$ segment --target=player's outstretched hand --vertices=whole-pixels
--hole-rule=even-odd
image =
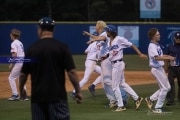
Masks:
[[[175,61],[176,58],[172,56],[168,55],[170,56],[168,56],[170,61]]]
[[[75,99],[77,103],[78,104],[82,103],[83,98],[82,93],[76,93],[75,95]]]
[[[89,36],[90,33],[86,31],[83,31],[83,35],[85,35]]]
[[[139,56],[141,59],[142,60],[148,59],[147,55],[143,54],[139,54]]]

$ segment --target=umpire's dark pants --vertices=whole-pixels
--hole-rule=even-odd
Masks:
[[[33,120],[70,120],[70,115],[68,105],[69,104],[65,101],[59,101],[61,102],[45,103],[31,103],[32,119]]]
[[[168,92],[167,97],[168,102],[174,103],[175,97],[176,95],[175,92],[176,94],[175,89],[175,81],[174,83],[175,78],[177,78],[178,90],[178,99],[180,104],[180,66],[170,66],[168,70],[168,78],[171,86],[171,90]]]

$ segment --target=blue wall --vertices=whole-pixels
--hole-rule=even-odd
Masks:
[[[86,36],[82,36],[82,31],[87,30],[85,31],[90,31],[90,26],[94,26],[96,24],[94,23],[57,23],[55,30],[55,38],[56,38],[66,43],[70,48],[73,54],[83,54],[85,50],[87,46],[86,42],[90,39]],[[21,41],[23,42],[25,49],[26,50],[31,44],[37,40],[37,30],[36,23],[0,23],[0,55],[9,55],[11,41],[9,35],[10,31],[12,28],[16,28],[22,31]],[[138,40],[137,41],[139,45],[139,48],[142,52],[147,53],[147,49],[149,41],[147,37],[147,33],[148,29],[154,27],[158,28],[161,34],[161,39],[160,43],[165,47],[170,43],[172,42],[171,34],[175,31],[179,30],[180,32],[180,24],[149,24],[141,23],[137,24],[133,23],[118,23],[114,23],[119,29],[119,27],[123,28],[124,25],[126,27],[125,28],[133,26],[134,26],[138,27],[138,31],[134,33],[132,31],[132,35],[137,36],[138,36]],[[129,49],[125,49],[125,53],[128,54],[133,54],[134,52],[132,49],[128,48]],[[128,30],[124,29],[124,32]]]

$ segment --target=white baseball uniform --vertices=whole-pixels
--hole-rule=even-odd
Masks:
[[[97,51],[98,47],[97,46],[97,42],[94,42],[90,44],[89,45],[85,51],[86,54],[87,52],[87,55],[85,63],[85,70],[83,79],[79,82],[80,86],[81,87],[85,86],[84,85],[89,79],[93,71],[94,72],[98,72],[96,73],[100,74],[100,76],[98,76],[96,80],[97,84],[99,82],[101,82],[102,76],[101,78],[101,70],[100,66],[97,65],[97,59],[98,61],[97,55]],[[73,90],[73,94],[75,91],[76,90]]]
[[[110,62],[111,60],[112,68],[112,87],[116,98],[118,103],[118,107],[122,107],[124,106],[123,103],[121,93],[119,87],[119,86],[123,89],[129,94],[130,94],[132,98],[136,101],[139,97],[131,87],[125,82],[124,71],[125,67],[125,63],[123,61],[123,49],[126,48],[133,46],[131,45],[133,44],[123,37],[117,36],[116,36],[112,42],[110,47],[109,58]]]
[[[9,80],[10,86],[12,90],[12,94],[14,95],[18,95],[17,86],[16,87],[16,82],[15,80],[19,77],[22,65],[24,64],[22,63],[15,63],[14,67],[12,69],[8,78]],[[24,49],[23,45],[19,40],[15,39],[11,44],[11,51],[10,51],[11,53],[14,52],[17,54],[17,57],[24,58]]]
[[[162,56],[163,54],[163,52],[160,46],[160,45],[153,43],[149,43],[148,51],[149,59],[149,65],[151,68],[151,72],[152,74],[155,78],[159,86],[159,90],[158,90],[153,94],[149,98],[153,101],[157,100],[157,102],[155,106],[155,110],[157,108],[162,108],[163,105],[168,91],[170,90],[170,85],[166,74],[163,67],[164,63],[164,61],[158,61],[154,58],[157,56]]]
[[[107,36],[107,33],[106,32],[102,32],[99,36],[102,36],[106,37],[106,40],[104,41],[97,42],[99,43],[96,45],[100,46],[100,50],[98,54],[100,61],[101,59],[101,65],[102,75],[103,79],[102,77],[102,82],[104,87],[105,93],[107,97],[110,102],[110,104],[113,103],[117,102],[116,101],[116,100],[112,87],[112,79],[111,81],[112,77],[112,68],[111,63],[108,58],[107,58],[103,60],[102,59],[103,57],[108,55],[109,53],[109,40]]]

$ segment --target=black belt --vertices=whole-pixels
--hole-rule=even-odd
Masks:
[[[114,63],[121,62],[123,60],[121,59],[117,60],[111,62]]]
[[[180,67],[179,65],[177,66],[170,66],[173,67]]]
[[[163,66],[156,67],[152,66],[150,67],[155,68],[162,68]]]

